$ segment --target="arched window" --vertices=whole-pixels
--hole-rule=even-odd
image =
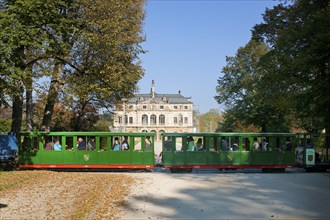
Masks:
[[[165,115],[160,115],[159,118],[159,124],[163,124],[161,125],[165,124]]]
[[[142,123],[143,125],[147,125],[148,123],[148,117],[145,113],[143,116],[142,114]]]
[[[156,114],[155,116],[154,114],[150,116],[150,123],[151,125],[155,125],[156,123],[156,117],[157,119]]]

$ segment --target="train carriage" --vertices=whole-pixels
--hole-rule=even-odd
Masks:
[[[33,132],[29,133],[21,133],[19,137],[21,143],[19,153],[19,167],[23,169],[65,169],[69,168],[86,169],[110,169],[114,168],[125,169],[140,169],[153,168],[155,163],[154,158],[154,133],[120,133],[98,132]]]
[[[230,169],[258,168],[264,171],[285,171],[286,168],[301,167],[309,171],[325,171],[330,168],[329,151],[326,147],[324,134],[270,133],[162,133],[162,150],[161,157],[157,157],[157,164],[174,172],[205,168]],[[21,169],[146,169],[155,167],[155,154],[154,149],[155,133],[148,133],[144,132],[138,133],[84,132],[28,132],[18,134],[16,139],[19,146],[18,154],[19,158],[14,160],[16,165],[17,160]],[[8,164],[12,160],[2,161],[3,164]],[[5,143],[1,148],[8,148]]]
[[[173,171],[190,171],[194,168],[209,168],[228,169],[251,168],[260,168],[264,171],[283,171],[287,168],[295,167],[295,154],[294,150],[296,145],[296,134],[290,133],[163,133],[163,143],[162,160],[164,168],[169,168]]]

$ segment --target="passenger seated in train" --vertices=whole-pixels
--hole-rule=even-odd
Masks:
[[[291,151],[292,149],[292,142],[290,138],[288,137],[286,140],[286,151]]]
[[[195,143],[194,145],[194,140],[192,136],[188,136],[190,137],[187,137],[187,151],[194,151],[195,149],[195,145],[194,147]]]
[[[44,150],[53,150],[54,148],[54,143],[51,141],[47,142],[48,143],[44,146]]]
[[[95,140],[96,139],[92,138],[88,141],[87,146],[87,150],[95,150],[96,149],[96,145]]]
[[[232,151],[238,151],[239,149],[238,143],[235,142],[232,147]]]
[[[57,151],[61,151],[62,149],[62,147],[59,140],[57,139],[55,142],[54,146],[54,150]]]
[[[114,142],[112,148],[113,151],[119,151],[120,149],[120,144],[119,137],[115,137]]]
[[[256,136],[254,139],[253,147],[254,151],[260,151],[260,145]]]
[[[224,138],[226,137],[222,137],[221,140],[221,150],[224,151],[228,151],[229,149],[228,148],[228,144],[226,139]]]
[[[198,138],[197,142],[196,143],[196,150],[199,151],[205,151],[205,149],[202,143],[202,138]]]
[[[78,140],[78,144],[77,149],[80,150],[85,150],[86,148],[86,143],[83,138],[79,137]]]
[[[263,138],[261,146],[263,147],[261,148],[263,152],[264,151],[268,151],[268,143],[265,138]]]
[[[129,136],[124,136],[124,139],[121,145],[121,149],[122,151],[127,150],[125,151],[129,150],[128,137]]]
[[[172,145],[172,138],[169,136],[168,136],[165,142],[164,147],[165,147],[165,151],[171,151]]]

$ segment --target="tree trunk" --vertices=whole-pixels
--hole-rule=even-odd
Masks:
[[[32,93],[33,89],[32,88],[32,64],[26,71],[28,75],[26,82],[26,130],[27,132],[32,131],[33,127],[33,102]]]
[[[329,160],[330,160],[329,154],[330,152],[330,116],[328,112],[330,111],[330,108],[329,107],[325,109],[326,114],[325,115],[324,121],[325,133],[325,137],[326,159]]]
[[[56,62],[55,67],[52,77],[48,94],[46,105],[45,107],[43,120],[42,124],[42,128],[45,130],[49,131],[52,119],[52,117],[54,109],[54,105],[55,105],[59,90],[60,90],[61,85],[60,81],[60,77],[63,71],[64,65],[61,63],[57,63]]]
[[[13,99],[13,107],[12,118],[11,131],[15,133],[19,133],[21,130],[22,123],[23,107],[23,89],[21,86],[21,93],[14,96]]]

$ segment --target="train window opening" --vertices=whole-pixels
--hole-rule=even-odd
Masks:
[[[244,143],[242,149],[242,151],[250,151],[251,147],[250,144],[251,143],[249,138],[245,137],[244,139]]]
[[[261,141],[260,137],[258,138],[259,137],[254,137],[253,140],[253,151],[261,151],[261,143],[260,145]]]
[[[204,151],[206,150],[205,146],[204,142],[205,144],[205,140],[203,140],[203,137],[194,137],[195,143],[194,150],[197,151]]]
[[[79,136],[77,140],[77,149],[80,150],[96,150],[96,146],[95,137],[93,136]]]
[[[194,137],[190,136],[189,136],[185,139],[187,140],[186,145],[186,150],[189,151],[194,151],[196,150],[195,141]],[[182,150],[184,150],[183,148]]]
[[[71,136],[66,136],[65,141],[65,148],[67,151],[71,151],[74,149],[74,145],[77,145],[75,144],[77,143],[73,144],[75,143],[73,142],[78,142],[73,140],[75,139]]]
[[[144,139],[144,151],[148,152],[152,151],[152,141],[150,136],[146,136]]]
[[[276,137],[275,148],[274,150],[277,151],[283,151],[283,147],[281,138],[280,137]]]
[[[175,151],[179,152],[184,150],[183,139],[183,137],[175,137]]]
[[[62,141],[61,136],[53,136],[53,142],[54,140],[53,144],[54,142],[53,149],[55,151],[62,151],[63,147],[62,146]]]
[[[170,136],[166,136],[168,137],[165,137],[164,147],[164,151],[171,151],[173,148],[173,144],[172,137]]]
[[[133,150],[136,151],[141,151],[142,150],[141,137],[134,137]]]
[[[23,136],[22,149],[24,149],[38,151],[39,149],[39,142],[38,137],[33,137],[25,136],[24,138]]]
[[[228,150],[233,151],[239,151],[239,138],[237,137],[230,137],[229,142],[230,140],[230,149]]]
[[[120,150],[124,151],[128,151],[130,147],[130,143],[129,140],[130,140],[128,136],[122,136],[121,139],[121,143]]]
[[[293,138],[287,137],[286,140],[286,145],[285,143],[286,147],[286,151],[292,151],[293,146],[292,139]]]
[[[120,149],[120,138],[117,136],[112,136],[111,139],[111,150],[114,151],[119,151]]]
[[[210,137],[209,142],[209,151],[215,152],[213,151],[218,151],[217,146],[216,148],[217,144],[217,139],[213,137]]]
[[[95,137],[93,136],[87,136],[86,139],[86,150],[96,150],[96,144]]]
[[[269,142],[269,137],[262,137],[260,138],[261,140],[259,144],[260,151],[264,152],[269,151],[270,151],[270,146],[269,144],[270,140]]]
[[[221,137],[220,146],[220,150],[223,151],[229,151],[228,138],[229,137]]]
[[[99,150],[102,151],[106,151],[108,150],[108,146],[111,144],[108,144],[108,138],[106,137],[100,137],[99,144]]]
[[[42,149],[47,150],[54,150],[54,137],[52,136],[43,136],[43,144],[44,148]]]

